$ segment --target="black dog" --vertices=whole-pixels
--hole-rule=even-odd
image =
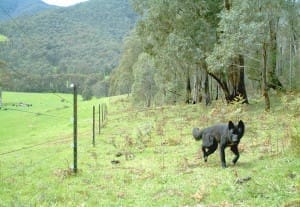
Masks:
[[[205,162],[210,154],[214,153],[217,148],[219,142],[220,148],[220,155],[222,167],[224,168],[226,167],[225,152],[226,147],[230,146],[231,150],[235,155],[235,158],[231,161],[235,164],[239,158],[238,144],[243,135],[245,130],[245,125],[241,119],[236,126],[231,120],[226,124],[221,124],[212,126],[204,129],[200,131],[199,128],[194,128],[192,132],[194,137],[196,141],[202,139],[202,149]]]

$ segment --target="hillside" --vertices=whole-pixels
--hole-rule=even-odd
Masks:
[[[224,105],[219,101],[208,107],[197,105],[177,105],[137,109],[131,107],[128,96],[122,96],[91,100],[83,102],[81,98],[78,99],[78,175],[72,173],[73,162],[72,133],[72,96],[67,94],[14,93],[4,91],[3,96],[4,107],[0,110],[0,165],[0,184],[1,206],[124,206],[129,207],[140,206],[217,207],[251,207],[255,206],[266,207],[271,206],[294,207],[299,206],[300,175],[299,140],[300,127],[299,94],[278,95],[270,97],[275,104],[269,113],[264,112],[263,99],[258,99],[252,105]],[[193,126],[202,128],[218,123],[232,120],[236,123],[240,118],[245,122],[246,131],[239,146],[241,156],[235,167],[231,162],[233,155],[229,149],[225,149],[228,168],[222,170],[218,150],[208,158],[209,162],[205,163],[199,149],[201,142],[196,142],[191,134]],[[98,135],[98,109],[96,116],[96,146],[92,146],[92,108],[94,104],[98,108],[99,103],[108,105],[108,116]]]
[[[121,51],[123,38],[125,37],[135,24],[136,17],[127,1],[119,0],[112,1],[104,0],[93,0],[81,4],[66,8],[58,8],[45,11],[31,17],[21,18],[17,18],[11,21],[0,24],[0,33],[8,37],[10,41],[0,45],[0,59],[7,63],[7,68],[13,70],[13,76],[17,81],[8,83],[6,88],[11,90],[32,91],[65,91],[67,83],[71,81],[80,82],[82,91],[86,86],[91,87],[98,81],[102,81],[104,76],[109,74],[113,68],[117,65]],[[92,80],[96,75],[101,77],[102,73],[102,79]]]
[[[51,8],[55,8],[55,6],[51,6],[47,4],[46,4],[40,0],[25,0],[27,1],[21,0],[1,0],[0,3],[0,22],[3,21],[9,20],[10,18],[14,18],[20,16],[28,15],[29,16],[33,15],[41,11]]]

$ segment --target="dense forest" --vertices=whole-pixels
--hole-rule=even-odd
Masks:
[[[109,75],[114,68],[117,67],[122,49],[122,41],[125,35],[133,28],[136,21],[137,15],[132,9],[128,1],[120,0],[109,1],[105,0],[90,0],[90,1],[70,7],[63,8],[57,7],[53,7],[30,16],[20,16],[4,21],[0,24],[0,34],[7,37],[7,41],[0,43],[0,60],[6,64],[2,68],[2,87],[7,90],[20,91],[43,92],[67,92],[70,82],[76,82],[79,86],[80,91],[88,98],[92,95],[100,96],[104,96],[108,94],[109,81]]]
[[[250,97],[264,95],[267,111],[270,107],[269,92],[283,92],[299,89],[300,55],[299,49],[300,21],[300,2],[293,0],[263,0],[259,1],[227,0],[198,1],[194,0],[183,1],[179,0],[132,0],[134,8],[141,16],[130,36],[124,40],[124,50],[119,64],[111,77],[111,94],[132,93],[133,101],[136,105],[148,106],[179,102],[194,103],[201,102],[208,105],[215,99],[221,98],[229,103],[237,100],[248,103]]]

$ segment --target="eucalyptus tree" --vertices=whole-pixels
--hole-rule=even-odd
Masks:
[[[283,86],[276,74],[278,52],[278,32],[284,24],[281,22],[286,22],[286,7],[287,1],[283,0],[246,1],[236,0],[230,6],[230,10],[226,10],[220,14],[221,20],[219,24],[220,38],[219,44],[217,44],[213,51],[207,59],[209,67],[213,74],[220,73],[227,74],[227,78],[229,81],[234,83],[241,80],[235,78],[231,80],[231,72],[227,69],[232,66],[236,66],[243,70],[245,61],[231,61],[238,55],[246,59],[257,59],[256,69],[259,76],[255,78],[260,81],[262,89],[262,93],[265,98],[266,104],[266,110],[270,110],[270,102],[268,92],[270,88],[277,89],[282,89]]]
[[[133,3],[134,7],[143,15],[137,25],[136,29],[138,34],[141,39],[143,46],[143,51],[152,56],[157,69],[155,79],[157,87],[159,88],[157,96],[169,97],[170,92],[174,102],[181,100],[186,102],[190,102],[193,96],[195,102],[200,99],[198,95],[201,88],[207,104],[210,102],[208,86],[208,75],[206,71],[206,67],[205,58],[208,52],[213,48],[213,44],[216,39],[215,32],[215,28],[212,24],[215,20],[217,12],[210,11],[219,9],[219,5],[220,1],[202,1],[190,0],[186,1],[174,0],[155,0],[141,1],[135,0]],[[201,75],[203,81],[200,83]]]
[[[155,70],[156,70],[153,59],[150,55],[146,53],[141,53],[143,54],[140,54],[137,61],[134,65],[133,68],[134,80],[135,80],[132,86],[133,98],[135,105],[139,105],[142,103],[144,106],[149,107],[152,105],[152,102],[156,93],[157,89],[154,79]]]
[[[0,110],[2,106],[2,86],[4,81],[4,77],[8,76],[7,75],[4,70],[5,63],[4,62],[0,60]],[[3,42],[7,41],[7,37],[4,36],[0,34],[0,43]]]
[[[241,41],[238,36],[239,32],[240,21],[239,16],[242,15],[247,16],[247,14],[242,14],[240,10],[236,10],[237,6],[228,0],[224,0],[224,6],[223,10],[220,15],[221,19],[219,23],[218,30],[218,39],[212,52],[208,56],[206,60],[208,63],[209,70],[209,74],[216,80],[222,89],[225,96],[226,101],[229,102],[242,98],[243,103],[248,103],[248,101],[245,84],[244,69],[245,64],[244,61],[244,57],[241,51],[239,51],[240,41]]]
[[[124,47],[122,55],[120,62],[118,66],[112,73],[110,77],[110,86],[109,93],[110,95],[123,94],[127,93],[128,95],[131,91],[131,89],[134,79],[133,70],[133,66],[138,59],[139,54],[142,52],[142,47],[140,39],[137,35],[134,29],[129,36],[125,38],[124,43]]]
[[[299,2],[295,0],[258,0],[252,1],[234,0],[215,0],[207,1],[189,0],[185,1],[177,0],[131,0],[132,4],[141,16],[135,28],[136,33],[133,42],[139,42],[140,50],[134,53],[131,63],[123,68],[125,62],[121,61],[120,68],[128,72],[122,73],[131,78],[128,85],[141,81],[135,72],[146,72],[141,69],[129,69],[138,61],[140,54],[154,62],[154,67],[148,67],[157,89],[154,100],[163,103],[170,101],[175,102],[181,101],[190,102],[198,102],[202,99],[207,104],[211,102],[208,76],[212,77],[223,91],[227,102],[231,102],[237,98],[248,103],[245,80],[245,74],[253,82],[258,84],[266,101],[266,111],[270,108],[268,92],[270,88],[280,90],[284,88],[284,77],[278,77],[278,71],[285,69],[289,64],[290,86],[292,82],[292,72],[296,70],[297,59],[299,40]],[[283,57],[289,57],[290,61],[288,65]],[[135,84],[133,92],[137,90],[137,86],[142,84]],[[140,63],[134,67],[144,66]]]
[[[300,68],[298,67],[300,63],[300,54],[299,50],[300,40],[300,2],[296,0],[286,0],[284,6],[285,11],[283,16],[279,22],[278,39],[278,63],[277,68],[278,74],[286,77],[286,84],[290,90],[299,89],[300,85],[300,79],[296,77],[298,77],[300,73]]]

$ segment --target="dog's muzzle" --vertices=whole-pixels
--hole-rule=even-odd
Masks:
[[[239,140],[238,141],[238,136],[237,135],[233,135],[231,141],[232,146],[233,145],[238,144]]]

